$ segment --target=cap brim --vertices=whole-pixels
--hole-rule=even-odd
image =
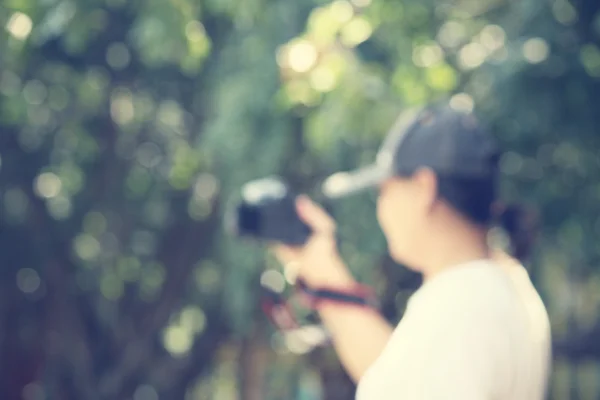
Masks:
[[[365,190],[376,187],[392,176],[392,174],[390,170],[379,165],[373,165],[359,169],[355,171],[337,173],[332,175],[325,180],[322,186],[322,193],[329,198],[338,198],[347,196],[358,193]]]

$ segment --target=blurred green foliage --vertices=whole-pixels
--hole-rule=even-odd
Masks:
[[[211,399],[350,398],[353,388],[328,350],[301,357],[269,345],[270,329],[258,310],[258,278],[264,268],[277,268],[258,246],[233,240],[222,229],[223,212],[244,181],[276,173],[310,194],[326,174],[370,162],[385,132],[401,109],[444,97],[477,110],[489,120],[508,151],[502,160],[506,200],[525,199],[539,208],[544,225],[531,271],[550,310],[555,337],[560,341],[551,395],[557,399],[598,398],[598,364],[579,361],[600,356],[595,340],[584,341],[585,332],[598,325],[599,292],[600,167],[597,105],[600,101],[600,5],[592,0],[389,1],[385,0],[287,1],[188,0],[131,2],[119,0],[5,0],[0,6],[0,391],[5,399]],[[374,217],[373,196],[364,195],[338,203],[334,209],[344,237],[342,252],[356,275],[380,289],[388,318],[396,321],[415,283],[413,274],[391,264]]]

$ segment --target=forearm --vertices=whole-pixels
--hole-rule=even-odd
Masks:
[[[319,313],[325,325],[331,334],[336,351],[345,369],[355,382],[359,381],[364,374],[380,355],[391,336],[393,328],[377,311],[366,308],[329,303],[320,306]]]
[[[341,361],[346,370],[356,383],[357,383],[366,371],[380,355],[391,336],[393,328],[378,311],[369,308],[330,302],[319,305],[318,312],[324,324],[332,336],[334,346]],[[328,274],[325,285],[330,287],[343,289],[355,286],[356,282],[342,263],[334,268],[327,268]]]

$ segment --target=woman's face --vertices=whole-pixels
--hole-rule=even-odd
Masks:
[[[398,262],[407,262],[410,258],[410,252],[417,249],[419,241],[423,236],[426,230],[427,218],[435,199],[435,176],[429,171],[419,171],[409,178],[393,178],[381,184],[377,207],[377,215],[379,223],[386,237],[390,254]]]

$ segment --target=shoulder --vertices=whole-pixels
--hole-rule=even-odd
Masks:
[[[457,318],[463,320],[473,317],[489,316],[506,312],[513,302],[514,291],[507,275],[492,261],[478,261],[443,273],[431,281],[426,283],[415,294],[409,304],[409,311],[438,317],[443,320],[447,317]]]
[[[423,368],[430,368],[441,360],[463,360],[463,370],[476,366],[482,372],[491,373],[492,366],[501,363],[513,337],[519,334],[524,321],[520,313],[517,299],[508,279],[495,265],[474,264],[449,273],[445,276],[428,283],[412,299],[405,315],[394,333],[389,349],[397,354],[402,349],[416,358]]]
[[[375,398],[386,398],[383,393],[403,394],[407,398],[450,398],[473,399],[489,398],[494,394],[500,393],[508,387],[514,374],[515,360],[520,361],[515,352],[523,352],[523,357],[527,357],[526,339],[531,333],[531,319],[520,289],[514,283],[515,277],[505,273],[501,267],[492,262],[481,262],[458,268],[423,285],[410,300],[404,317],[397,327],[388,345],[369,373],[363,388],[364,393],[377,389],[382,395]],[[532,286],[528,289],[537,294]]]
[[[477,266],[457,271],[425,284],[411,300],[404,317],[397,327],[388,345],[372,370],[364,386],[381,386],[410,397],[419,392],[419,398],[434,398],[438,395],[445,394],[452,398],[476,399],[486,397],[496,385],[499,343],[503,340],[499,331],[498,315],[502,313],[502,302],[498,302],[498,297],[508,297],[501,283],[498,287],[496,273],[481,270]],[[398,380],[399,376],[404,377],[400,388]]]

